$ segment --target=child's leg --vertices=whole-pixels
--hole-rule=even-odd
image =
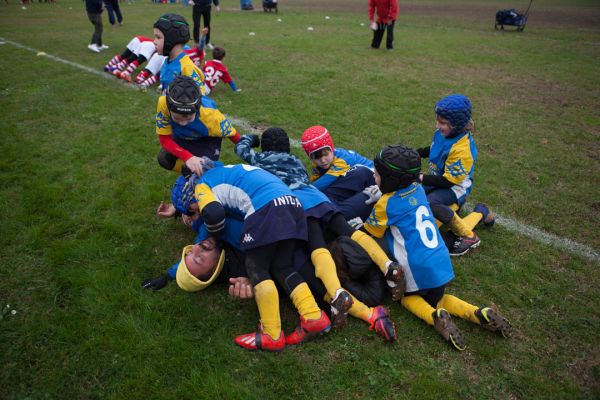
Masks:
[[[501,333],[505,337],[511,336],[512,328],[510,322],[500,314],[495,305],[488,307],[478,307],[468,303],[452,295],[445,294],[439,302],[438,307],[447,309],[451,314],[479,325],[488,330]]]
[[[350,237],[364,249],[369,255],[373,262],[377,265],[384,275],[388,285],[392,291],[392,299],[396,301],[401,299],[403,296],[405,288],[405,277],[401,266],[396,262],[389,259],[385,253],[372,237],[365,233],[359,230],[360,231],[354,231]]]
[[[378,24],[378,27],[376,31],[374,31],[372,40],[371,47],[377,49],[379,48],[383,37],[384,31],[384,29],[382,29],[382,24]]]
[[[387,26],[386,47],[389,50],[393,49],[394,33],[395,20],[394,22],[393,20],[389,22]]]

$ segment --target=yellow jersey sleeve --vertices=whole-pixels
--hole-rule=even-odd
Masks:
[[[209,136],[214,137],[221,137],[225,138],[237,135],[237,130],[232,125],[229,119],[217,109],[201,107],[200,112],[200,119],[205,126],[207,127]]]
[[[173,133],[171,123],[171,116],[167,106],[166,96],[163,95],[158,98],[156,117],[156,133],[159,135],[172,135]]]
[[[210,203],[214,201],[218,201],[215,196],[210,187],[206,183],[202,183],[195,186],[195,197],[198,203],[199,211],[202,211],[205,206]]]
[[[461,183],[464,179],[469,177],[469,173],[473,166],[474,162],[470,147],[470,142],[467,134],[463,138],[454,144],[446,160],[445,165],[444,177],[449,181],[455,184]]]
[[[388,202],[393,193],[388,193],[383,195],[373,208],[369,217],[365,223],[364,228],[373,236],[379,238],[383,237],[388,226],[388,219],[386,210]]]

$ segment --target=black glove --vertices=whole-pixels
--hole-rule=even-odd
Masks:
[[[261,146],[260,145],[260,138],[258,135],[254,134],[253,134],[246,135],[252,139],[251,143],[251,147],[253,148]]]
[[[166,274],[157,278],[153,278],[147,279],[142,282],[142,288],[147,289],[151,289],[155,291],[164,288],[168,283],[170,279],[170,277]]]

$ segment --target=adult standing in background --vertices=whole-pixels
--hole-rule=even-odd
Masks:
[[[117,21],[120,27],[122,26],[123,18],[120,8],[119,4],[119,0],[103,0],[106,7],[110,24],[114,26]],[[116,15],[116,21],[115,18],[115,13]]]
[[[220,11],[219,0],[190,0],[189,4],[193,6],[193,38],[197,46],[200,41],[199,31],[200,33],[200,18],[202,17],[204,21],[203,27],[208,28],[208,32],[206,35],[206,47],[211,50],[215,47],[213,45],[210,41],[212,30],[210,27],[211,15],[211,4],[214,3],[217,13]]]
[[[88,45],[88,49],[94,52],[98,53],[104,49],[108,49],[108,46],[102,44],[102,37],[103,27],[101,15],[103,8],[102,0],[85,0],[87,14],[90,21],[94,26],[94,32],[91,39],[91,43]]]
[[[374,32],[371,47],[375,49],[379,48],[385,31],[387,28],[386,46],[387,50],[393,50],[394,32],[394,28],[398,13],[398,0],[369,0],[369,13],[370,27]],[[377,20],[374,19],[376,10],[377,16]]]

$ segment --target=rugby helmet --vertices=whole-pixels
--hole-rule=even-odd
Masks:
[[[177,14],[168,13],[161,16],[155,23],[153,27],[160,30],[164,36],[164,41],[162,55],[164,56],[168,56],[175,45],[180,44],[186,44],[190,39],[189,26],[185,18]]]
[[[385,194],[406,187],[418,179],[421,166],[421,159],[417,151],[402,145],[392,145],[384,148],[377,154],[374,160],[375,169],[376,169],[381,178],[380,187],[381,192]]]
[[[201,93],[200,88],[196,82],[191,78],[187,76],[180,75],[173,79],[169,85],[166,92],[167,105],[170,111],[180,114],[194,114],[199,110],[201,102]]]
[[[262,151],[270,151],[284,153],[290,153],[290,141],[288,136],[286,132],[282,128],[276,127],[272,127],[265,130],[262,135],[261,140],[261,145]]]
[[[452,127],[451,135],[456,135],[463,132],[471,119],[472,111],[471,104],[468,98],[461,94],[453,94],[448,96],[447,96],[440,100],[435,105],[435,113],[439,116],[449,121],[449,122]]]
[[[301,143],[303,148],[308,156],[312,153],[321,149],[328,147],[333,153],[334,147],[332,139],[328,131],[325,127],[321,126],[311,126],[302,133],[301,139]]]

